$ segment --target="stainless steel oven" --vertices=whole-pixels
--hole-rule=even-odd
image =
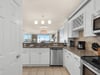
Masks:
[[[83,75],[98,75],[95,73],[87,67],[88,66],[83,65]]]
[[[100,58],[100,57],[94,56],[82,56],[81,59],[81,75],[100,75],[100,63],[98,61]]]

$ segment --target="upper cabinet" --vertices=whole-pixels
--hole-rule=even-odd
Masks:
[[[95,36],[96,36],[93,32],[93,16],[94,18],[95,14],[99,14],[100,16],[100,0],[83,0],[85,1],[81,4],[80,5],[75,11],[75,12],[72,13],[72,14],[68,19],[67,23],[64,23],[64,24],[67,28],[66,27],[67,31],[65,31],[64,35],[66,33],[69,39],[70,38],[78,38],[79,36],[79,31],[82,30],[83,30],[84,34],[84,37]]]
[[[84,31],[84,37],[95,36],[95,34],[93,34],[93,17],[94,11],[94,7],[95,3],[94,5],[94,0],[91,0],[89,1],[82,7],[81,8],[75,15],[74,13],[74,16],[70,19],[71,23],[70,22],[71,26],[70,24],[71,27],[68,28],[71,28],[70,31],[71,34],[70,35],[72,34],[76,36],[77,37],[78,37],[79,31],[82,30]],[[72,37],[73,39],[73,36],[69,36]]]
[[[94,3],[95,9],[95,11],[100,13],[100,0],[93,0],[95,4]]]
[[[59,31],[60,40],[59,41],[60,43],[64,43],[64,25]]]
[[[72,28],[72,20],[71,20],[69,21],[68,22],[68,38],[77,38],[79,36],[77,31],[73,31]]]
[[[82,29],[83,29],[84,25],[84,14],[82,14],[80,15],[73,20],[72,23],[72,30],[74,31],[78,31]]]
[[[84,31],[84,36],[86,37],[91,36],[95,36],[95,34],[93,34],[93,20],[94,8],[94,0],[92,0],[84,7],[86,15],[84,16],[86,16],[85,20]]]

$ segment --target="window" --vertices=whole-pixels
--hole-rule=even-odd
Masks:
[[[37,39],[38,43],[45,42],[50,42],[51,36],[48,34],[46,34],[42,35],[44,34],[39,34],[37,37]]]
[[[32,34],[24,34],[24,42],[30,42],[28,43],[32,42]]]

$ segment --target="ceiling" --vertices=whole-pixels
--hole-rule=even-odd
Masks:
[[[24,27],[24,33],[35,34],[39,34],[41,30],[41,28],[39,27],[44,26],[41,24],[41,20],[44,20],[45,22],[45,24],[44,25],[48,27],[47,29],[49,34],[50,33],[55,33],[63,24],[66,18],[70,15],[71,15],[71,14],[79,5],[81,1],[79,0],[23,0],[23,9],[24,7],[23,12],[24,16],[23,14],[24,19],[23,17],[24,21],[23,19]],[[36,21],[37,19],[39,23],[38,24],[34,24],[35,19]],[[52,21],[52,24],[48,24],[47,21],[50,20]]]

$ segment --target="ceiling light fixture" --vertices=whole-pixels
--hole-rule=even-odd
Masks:
[[[42,34],[47,34],[48,33],[46,29],[44,29],[39,32]]]
[[[46,22],[45,23],[44,16],[45,15],[40,16],[42,17],[42,19],[40,23],[43,25],[46,23],[51,24],[52,22],[53,21],[49,20]],[[38,24],[38,20],[36,20],[35,19],[34,24]]]

